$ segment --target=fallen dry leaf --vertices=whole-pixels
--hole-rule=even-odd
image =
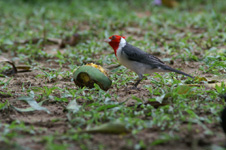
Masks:
[[[12,70],[8,70],[1,72],[1,74],[8,75],[12,75],[17,73],[17,69],[14,64],[13,62],[8,59],[4,57],[0,57],[0,63],[3,62],[5,62],[11,65],[12,66]]]
[[[43,40],[43,38],[35,38],[26,40],[15,41],[14,44],[29,44],[27,43],[35,44],[39,42],[41,40]]]
[[[173,8],[178,6],[178,2],[175,0],[162,0],[162,4],[170,8]]]
[[[208,79],[204,77],[196,77],[195,80],[200,82],[200,84],[186,84],[189,86],[198,86],[196,87],[204,86],[208,88],[216,88],[216,86],[221,86],[222,84],[222,82],[225,86],[226,88],[226,75],[222,75],[220,76],[216,76]]]
[[[15,64],[11,61],[8,59],[4,57],[0,57],[0,64],[1,62],[5,63],[3,62],[8,63],[12,66],[12,69],[8,70],[6,70],[0,73],[1,74],[6,75],[10,76],[8,75],[13,75],[19,72],[27,72],[31,71],[31,67],[27,65],[21,65],[15,66]]]
[[[45,39],[48,42],[53,43],[59,45],[59,48],[64,48],[67,46],[65,45],[76,46],[78,44],[81,39],[81,35],[77,33],[74,34],[70,37],[66,37],[65,39],[53,38],[45,38],[47,39],[41,38],[36,38],[25,40],[15,41],[14,44],[33,44],[42,43]]]
[[[16,65],[16,67],[19,73],[20,72],[27,72],[31,71],[31,66],[25,65]]]
[[[77,33],[73,34],[71,37],[67,37],[64,39],[62,41],[59,45],[59,48],[64,48],[67,46],[65,45],[76,46],[78,44],[81,39],[81,35]]]
[[[113,64],[108,66],[105,68],[110,70],[118,67],[122,65],[119,64]]]

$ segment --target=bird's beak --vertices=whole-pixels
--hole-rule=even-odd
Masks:
[[[111,39],[105,39],[104,42],[108,42],[107,43],[111,42]]]

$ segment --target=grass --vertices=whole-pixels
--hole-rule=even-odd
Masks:
[[[35,149],[32,145],[47,149],[111,149],[146,149],[163,147],[167,148],[176,147],[178,142],[186,149],[197,148],[203,149],[216,145],[221,146],[223,142],[223,133],[221,133],[219,115],[225,103],[219,98],[220,94],[225,93],[226,51],[225,7],[226,2],[219,0],[196,1],[192,0],[188,2],[181,0],[178,8],[170,9],[163,6],[159,7],[152,5],[150,1],[134,1],[130,0],[122,1],[90,1],[86,0],[80,1],[45,1],[39,0],[35,2],[27,0],[21,1],[0,1],[0,54],[20,64],[30,65],[33,69],[31,73],[18,74],[12,77],[1,77],[0,84],[0,111],[1,115],[0,120],[0,141],[7,149],[22,149],[26,148]],[[200,83],[173,73],[146,75],[147,80],[141,82],[141,91],[129,91],[125,90],[127,86],[132,86],[137,76],[122,66],[110,70],[109,75],[112,82],[112,88],[107,91],[103,91],[97,85],[92,89],[75,87],[72,80],[72,72],[77,67],[90,62],[96,63],[105,67],[118,63],[112,50],[103,40],[113,34],[125,35],[130,43],[148,52],[156,55],[168,64],[196,76],[210,78],[224,83],[213,88],[207,88],[203,86],[189,86],[185,83]],[[111,122],[121,121],[131,132],[128,134],[112,135],[84,133],[77,132]],[[15,106],[24,108],[29,105],[16,101],[21,96],[30,96],[39,102],[45,100],[43,107],[47,107],[52,113],[51,115],[38,111],[27,113],[18,113],[10,106]],[[75,47],[67,45],[63,50],[47,42],[45,38],[58,38],[62,39],[75,33],[81,34],[82,40]],[[66,110],[67,104],[74,99],[79,104],[73,106],[80,109],[74,113]],[[16,44],[13,42],[28,40],[34,38],[42,38],[36,43]],[[151,105],[153,101],[165,102],[168,104],[157,108]],[[2,69],[8,68],[6,64],[0,64]],[[27,117],[31,121],[23,119]],[[24,141],[19,139],[23,137]]]

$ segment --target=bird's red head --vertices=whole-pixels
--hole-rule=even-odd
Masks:
[[[109,43],[109,44],[114,50],[116,57],[117,55],[116,56],[117,50],[119,46],[121,39],[121,38],[125,38],[124,39],[126,38],[118,35],[114,35],[110,36],[107,40],[104,40]]]

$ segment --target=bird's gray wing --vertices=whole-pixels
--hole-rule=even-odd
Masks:
[[[150,65],[150,67],[154,69],[156,68],[164,70],[166,70],[174,72],[188,76],[192,78],[195,78],[190,75],[176,69],[172,68],[169,66],[165,64],[158,58],[141,50],[138,48],[131,45],[127,43],[125,47],[123,47],[123,52],[125,53],[129,60],[139,62],[145,64]]]
[[[157,65],[156,67],[163,65],[164,65],[164,62],[163,62],[158,58],[141,50],[138,48],[131,45],[127,43],[125,47],[123,47],[123,52],[125,53],[129,60],[138,62],[146,64],[151,65],[155,68],[154,66]]]

